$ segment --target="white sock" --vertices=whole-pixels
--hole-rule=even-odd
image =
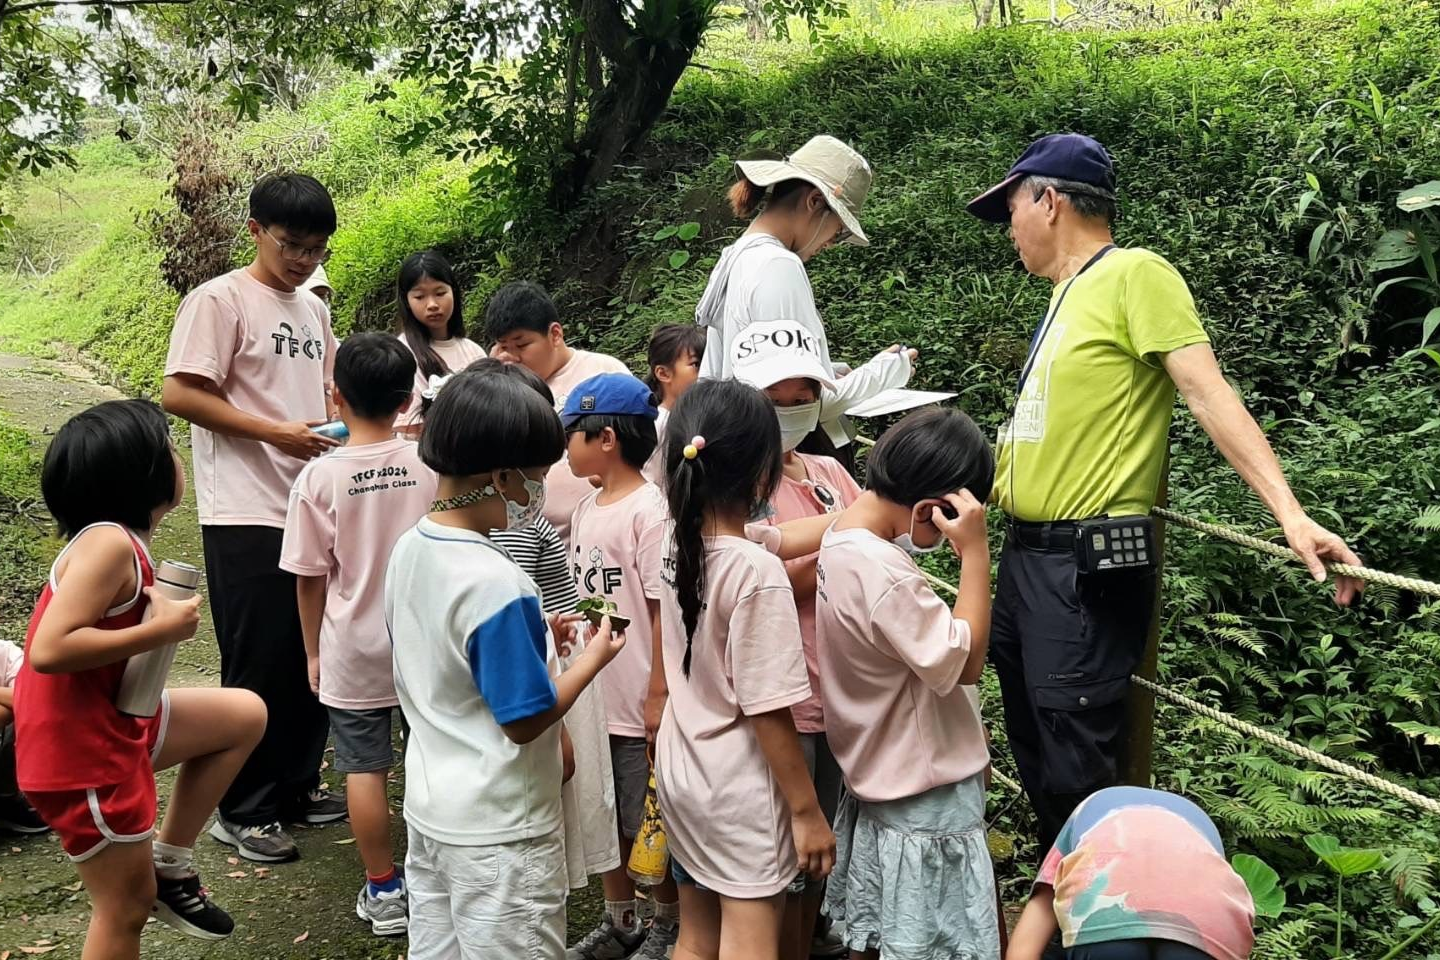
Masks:
[[[175,880],[184,879],[194,874],[193,857],[193,848],[175,846],[155,840],[152,845],[152,855],[157,874],[163,878]]]
[[[678,901],[670,903],[655,901],[655,919],[665,921],[672,925],[678,923],[679,917],[679,906]]]
[[[605,901],[605,907],[606,913],[617,928],[624,932],[630,932],[637,928],[637,901],[632,899],[625,901]]]

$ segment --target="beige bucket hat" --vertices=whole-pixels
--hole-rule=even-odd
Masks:
[[[799,179],[809,183],[821,190],[830,208],[839,216],[848,232],[845,242],[859,246],[868,246],[868,240],[857,218],[871,186],[873,173],[866,159],[845,143],[829,135],[817,135],[787,158],[739,160],[736,165],[748,180],[760,187],[768,187],[786,180]]]

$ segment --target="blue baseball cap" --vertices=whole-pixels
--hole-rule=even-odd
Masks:
[[[1001,182],[978,196],[967,205],[967,210],[976,217],[989,222],[1004,224],[1010,221],[1008,198],[1011,187],[1026,176],[1040,176],[1061,179],[1088,186],[1094,195],[1111,201],[1117,198],[1113,162],[1107,149],[1091,137],[1078,134],[1054,134],[1040,138],[1029,145]]]
[[[615,372],[595,375],[578,384],[566,397],[561,414],[562,425],[567,429],[576,421],[589,415],[620,415],[643,416],[654,421],[659,414],[651,389],[632,374]]]

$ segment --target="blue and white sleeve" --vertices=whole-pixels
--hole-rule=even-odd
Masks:
[[[557,704],[557,692],[547,670],[547,629],[538,598],[533,595],[523,595],[515,598],[476,627],[469,636],[466,647],[468,663],[477,688],[499,724],[505,725],[542,713]]]

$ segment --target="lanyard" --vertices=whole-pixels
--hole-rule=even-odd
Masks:
[[[1053,306],[1049,311],[1032,339],[1031,346],[1017,384],[1017,402],[1023,391],[1024,385],[1038,357],[1040,348],[1071,286],[1084,273],[1116,248],[1113,244],[1107,244],[1088,260],[1066,284]]]

